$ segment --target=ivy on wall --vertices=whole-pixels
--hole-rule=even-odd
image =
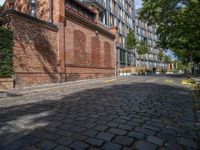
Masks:
[[[0,26],[0,78],[7,78],[12,77],[13,72],[12,69],[12,42],[13,36],[12,31],[8,30],[10,29],[1,28]]]

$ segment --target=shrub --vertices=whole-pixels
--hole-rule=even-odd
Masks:
[[[13,35],[11,31],[7,29],[1,28],[0,29],[0,76],[1,78],[12,77],[13,72],[12,69],[12,39],[13,39],[12,35]]]

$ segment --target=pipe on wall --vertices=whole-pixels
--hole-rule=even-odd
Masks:
[[[53,0],[49,0],[49,9],[50,7],[49,16],[49,20],[52,24],[53,22]]]

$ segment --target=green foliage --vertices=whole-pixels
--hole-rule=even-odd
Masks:
[[[164,55],[162,50],[159,50],[158,56],[158,60],[161,61],[163,60],[164,56]]]
[[[164,62],[167,63],[171,63],[172,61],[170,57],[168,56],[164,56]]]
[[[145,41],[143,40],[142,39],[139,43],[139,45],[137,47],[137,53],[140,55],[144,54],[149,52],[149,50],[147,46]]]
[[[132,49],[136,48],[137,42],[137,40],[136,40],[134,32],[130,31],[129,30],[129,34],[128,32],[126,39],[127,40],[126,47],[126,48],[131,50]]]
[[[8,29],[0,28],[0,75],[1,79],[3,77],[12,77],[12,32],[9,30]]]
[[[143,7],[140,12],[140,18],[146,21],[150,24],[155,24],[159,27],[157,31],[160,36],[160,40],[157,45],[165,49],[171,49],[174,53],[181,61],[186,62],[190,62],[192,59],[196,63],[200,62],[200,25],[200,0],[182,1],[184,0],[160,0],[162,1],[154,0],[143,0]]]

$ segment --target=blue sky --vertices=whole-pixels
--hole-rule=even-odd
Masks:
[[[135,0],[135,5],[136,9],[140,8],[142,5],[142,0]]]
[[[0,0],[0,5],[2,5],[4,1],[5,0]]]

